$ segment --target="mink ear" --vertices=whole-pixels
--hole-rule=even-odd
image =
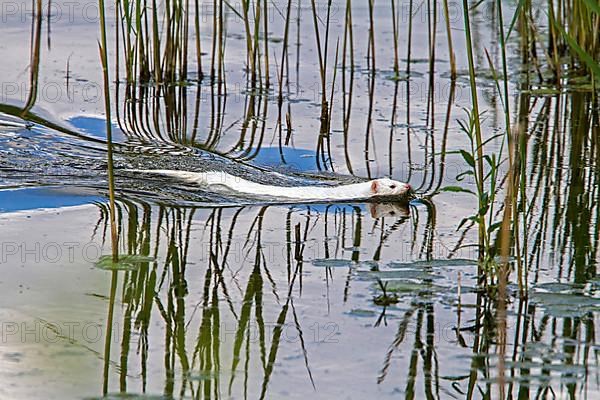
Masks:
[[[373,193],[377,193],[379,189],[379,184],[377,180],[373,180],[371,186],[371,192]]]

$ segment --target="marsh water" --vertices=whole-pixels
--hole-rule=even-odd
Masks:
[[[520,239],[525,249],[527,296],[521,296],[513,273],[508,281],[505,325],[498,325],[498,300],[478,283],[478,226],[462,220],[477,211],[477,199],[452,187],[473,188],[474,182],[462,173],[468,168],[458,151],[470,146],[459,124],[470,104],[461,4],[449,3],[458,76],[451,80],[443,15],[416,3],[397,2],[400,74],[394,71],[394,37],[389,3],[375,2],[375,74],[368,54],[369,2],[353,3],[355,70],[341,62],[347,2],[334,1],[330,13],[327,98],[332,111],[330,132],[323,141],[321,121],[321,82],[310,3],[293,1],[287,62],[281,69],[285,2],[267,5],[271,83],[268,90],[249,89],[244,27],[239,3],[224,7],[224,80],[199,78],[195,56],[190,56],[185,79],[169,86],[127,82],[114,4],[107,4],[111,109],[115,155],[118,250],[123,260],[116,269],[107,257],[111,254],[106,157],[106,117],[98,42],[100,35],[97,3],[57,1],[27,3],[2,1],[0,57],[2,96],[0,103],[0,399],[74,398],[492,398],[600,398],[600,375],[596,329],[600,314],[600,283],[598,279],[599,155],[597,99],[586,83],[550,87],[523,80],[528,67],[521,64],[518,32],[513,31],[508,42],[511,119],[525,127],[527,207]],[[126,172],[129,168],[221,170],[259,181],[284,185],[334,184],[384,176],[411,183],[418,197],[412,202],[289,204],[218,194],[169,179]],[[495,44],[495,12],[486,6],[472,9],[475,59],[484,131],[491,150],[501,152],[504,112],[482,44]],[[200,2],[203,71],[209,70],[214,2]],[[326,18],[326,2],[318,2],[319,24]],[[486,47],[493,61],[500,57],[495,46]],[[380,302],[384,289],[398,301]],[[407,53],[408,27],[411,21],[411,46]],[[191,53],[196,35],[189,32]],[[508,16],[516,5],[506,4]]]

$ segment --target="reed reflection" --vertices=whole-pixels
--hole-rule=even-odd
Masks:
[[[378,240],[379,248],[370,258],[375,261],[381,260],[382,244],[399,235],[398,227],[409,219],[409,210],[406,205],[375,203],[367,205],[292,206],[286,209],[279,206],[251,206],[227,208],[191,208],[151,204],[139,198],[121,197],[117,203],[118,229],[122,238],[122,253],[142,257],[136,268],[119,272],[123,281],[117,294],[108,301],[122,305],[118,348],[104,355],[108,366],[113,359],[119,367],[113,367],[105,378],[110,389],[124,393],[147,390],[148,381],[160,368],[163,376],[163,393],[168,396],[190,396],[194,398],[220,398],[245,394],[269,399],[269,386],[276,368],[287,368],[279,362],[279,352],[300,351],[306,384],[316,388],[318,378],[313,375],[310,347],[312,332],[297,309],[296,302],[302,302],[303,294],[303,277],[313,260],[347,259],[359,261],[368,254],[360,250],[365,241]],[[109,208],[99,203],[100,217],[96,233],[106,238]],[[381,230],[381,235],[373,235],[361,228],[366,219],[373,220],[373,229]],[[285,237],[274,242],[273,226],[284,227]],[[334,268],[326,267],[326,282],[334,275]],[[349,265],[346,279],[351,280],[353,267]],[[355,245],[351,251],[347,250],[348,243]]]

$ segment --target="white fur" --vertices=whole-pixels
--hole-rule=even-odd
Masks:
[[[208,186],[213,190],[224,189],[242,194],[266,197],[299,200],[354,200],[385,196],[404,196],[411,190],[410,185],[394,180],[383,178],[361,183],[333,186],[291,186],[293,187],[269,185],[254,182],[223,172],[214,171],[202,172],[194,172],[171,170],[127,170],[133,172],[154,174],[172,177],[188,183],[203,186]]]

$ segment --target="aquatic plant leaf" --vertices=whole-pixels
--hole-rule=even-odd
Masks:
[[[104,396],[98,397],[87,397],[83,399],[88,400],[170,400],[175,398],[165,395],[157,395],[147,394],[139,393],[141,394],[131,393],[109,393]]]
[[[509,39],[514,27],[516,22],[521,14],[521,10],[524,6],[526,0],[519,0],[519,1],[515,10],[505,38],[505,42],[508,42]]]
[[[587,0],[583,0],[585,4],[590,10],[599,15],[600,15],[600,5],[597,1]]]
[[[487,230],[489,232],[487,233],[492,233],[496,230],[502,225],[502,221],[497,221],[489,226]]]
[[[461,128],[462,131],[466,133],[470,140],[472,141],[472,135],[473,133],[471,129],[467,128],[463,121],[461,120],[457,120],[457,122]],[[468,110],[465,110],[469,116],[470,116],[470,114]]]
[[[484,204],[480,209],[479,208],[478,215],[483,217],[484,216],[486,215],[489,209],[489,199],[488,199],[484,197],[483,198],[481,202]]]
[[[318,267],[333,267],[335,268],[350,267],[354,264],[353,261],[349,260],[339,259],[314,259],[316,260],[312,260],[312,262],[313,266]]]
[[[463,218],[459,224],[456,230],[460,230],[461,228],[466,222],[471,221],[476,223],[477,221],[478,223],[478,217],[476,216],[471,216],[469,217]]]
[[[600,299],[580,294],[540,292],[532,294],[531,299],[534,303],[542,305],[546,310],[550,314],[557,317],[574,317],[581,316],[592,311],[600,311]]]
[[[399,302],[399,298],[394,294],[390,295],[386,294],[381,294],[383,295],[375,296],[373,299],[374,304],[386,307],[395,304]]]
[[[438,279],[442,277],[431,272],[418,269],[399,268],[399,269],[390,270],[382,271],[359,271],[358,276],[364,278],[373,278],[387,280],[407,280],[411,279],[420,281],[425,280]]]
[[[474,158],[471,154],[464,150],[460,150],[460,152],[463,158],[467,163],[469,166],[473,167],[475,166],[475,162]]]
[[[196,372],[192,373],[188,373],[186,378],[192,381],[208,381],[213,380],[217,377],[214,373],[208,372]]]
[[[565,292],[571,294],[577,293],[582,291],[585,285],[581,284],[577,284],[557,282],[548,282],[544,283],[538,284],[535,287],[536,290],[542,290],[553,293]]]
[[[346,314],[350,316],[359,317],[372,317],[377,315],[378,314],[374,311],[365,309],[353,309],[346,313]]]
[[[243,21],[244,19],[243,15],[231,4],[227,1],[224,1],[224,2],[227,6],[239,19]]]
[[[522,93],[540,97],[547,96],[554,96],[561,93],[561,91],[557,89],[543,88],[541,89],[535,89],[523,90]]]
[[[488,164],[491,168],[495,168],[497,166],[495,160],[495,153],[491,153],[493,154],[491,156],[486,154],[485,156],[484,154],[484,159]]]
[[[483,147],[492,141],[496,139],[501,138],[505,136],[505,132],[504,132],[497,134],[493,135],[484,141],[483,142],[481,146]],[[492,154],[495,155],[495,153]]]
[[[474,176],[474,172],[472,170],[468,170],[466,171],[461,173],[456,176],[456,180],[458,181],[462,181],[466,176]]]
[[[593,57],[589,54],[582,48],[579,45],[575,39],[565,31],[565,30],[557,21],[553,21],[555,26],[561,33],[569,45],[577,54],[584,63],[588,66],[595,76],[596,79],[600,80],[600,63],[596,62]]]
[[[125,271],[138,270],[141,264],[155,261],[153,257],[138,255],[120,255],[118,262],[114,263],[112,259],[112,255],[105,255],[100,257],[98,261],[95,265],[95,267],[105,270],[123,270]]]
[[[472,191],[468,189],[460,187],[461,186],[446,186],[442,188],[441,187],[440,191],[445,192],[460,192],[469,193],[474,195],[476,194]]]
[[[464,258],[455,258],[451,259],[444,259],[422,260],[417,261],[409,263],[392,262],[387,265],[390,268],[398,269],[403,268],[422,268],[426,267],[433,268],[461,267],[466,266],[474,266],[478,265],[477,260],[468,259]]]
[[[432,291],[441,289],[440,286],[424,283],[417,283],[408,281],[396,280],[386,281],[386,291],[390,293],[406,293],[426,291]]]

